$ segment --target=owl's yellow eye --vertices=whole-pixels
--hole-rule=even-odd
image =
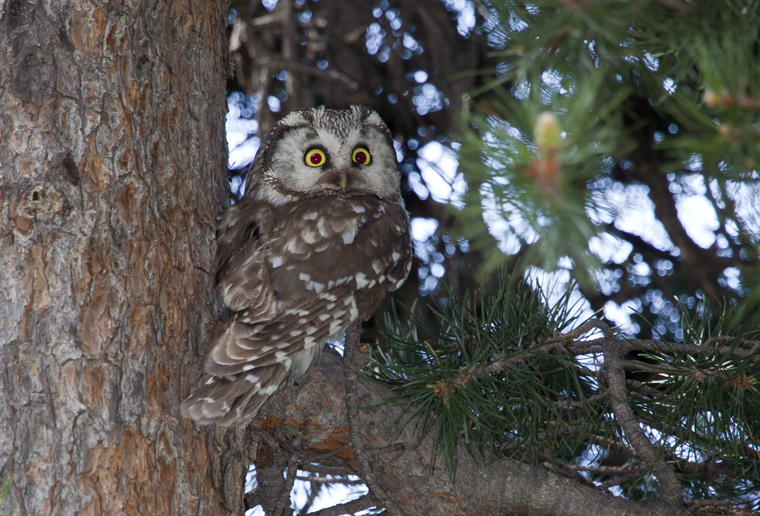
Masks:
[[[370,163],[371,159],[369,151],[365,148],[361,147],[357,147],[352,154],[352,161],[361,165],[367,165]]]
[[[315,148],[308,150],[305,156],[305,162],[308,166],[315,167],[323,165],[326,161],[325,153],[322,150]]]

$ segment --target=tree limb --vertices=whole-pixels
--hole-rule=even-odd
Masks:
[[[662,490],[662,499],[672,507],[674,511],[680,512],[683,501],[683,489],[675,472],[656,451],[642,430],[628,402],[628,395],[625,384],[624,369],[620,361],[620,353],[617,340],[608,338],[603,343],[604,357],[604,370],[608,388],[610,395],[609,400],[615,414],[618,423],[624,431],[626,437],[641,458],[660,482]],[[605,334],[611,333],[605,330]]]
[[[345,398],[346,410],[349,426],[349,440],[358,460],[361,473],[371,491],[381,502],[391,515],[403,514],[379,483],[365,453],[365,446],[360,432],[356,386],[358,371],[366,365],[367,359],[359,356],[360,334],[360,328],[361,322],[357,319],[346,332],[344,353],[343,357],[346,393]]]
[[[447,471],[436,461],[431,465],[433,454],[433,439],[426,435],[419,444],[413,428],[398,430],[403,408],[382,403],[393,394],[390,390],[361,376],[357,376],[355,386],[355,406],[372,407],[361,412],[361,424],[358,428],[362,441],[376,448],[384,448],[397,442],[405,446],[402,454],[394,463],[373,464],[375,480],[386,493],[392,493],[393,500],[406,514],[432,514],[450,516],[465,514],[534,516],[540,515],[585,516],[599,516],[624,513],[630,516],[673,516],[673,507],[652,500],[645,506],[583,485],[546,470],[508,459],[488,460],[477,465],[462,450],[458,450],[456,476],[451,480]],[[337,353],[326,349],[319,362],[310,369],[308,374],[271,397],[253,423],[258,426],[276,422],[277,428],[272,435],[282,442],[282,447],[323,453],[338,449],[349,442],[349,432],[343,362]],[[348,448],[334,455],[364,479],[354,449]],[[259,476],[259,481],[266,490],[265,480]],[[600,446],[615,445],[602,440]]]

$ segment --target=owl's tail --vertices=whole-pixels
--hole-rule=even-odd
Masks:
[[[182,403],[180,409],[183,416],[196,420],[200,424],[215,424],[225,427],[237,425],[254,417],[266,400],[284,384],[289,374],[288,367],[284,364],[276,363],[233,375],[210,378],[207,383],[199,388],[186,400]]]

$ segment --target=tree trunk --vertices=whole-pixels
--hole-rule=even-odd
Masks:
[[[0,480],[12,480],[11,490],[0,506],[0,514],[42,515],[55,514],[111,515],[124,514],[240,514],[246,460],[236,433],[199,432],[179,415],[178,405],[200,380],[201,363],[217,317],[212,299],[211,262],[214,250],[214,219],[225,197],[226,150],[224,128],[227,61],[225,30],[226,2],[212,0],[163,2],[151,0],[117,2],[8,0],[0,3],[0,361]]]

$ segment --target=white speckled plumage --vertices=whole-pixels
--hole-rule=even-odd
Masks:
[[[205,370],[213,376],[182,404],[182,414],[203,423],[214,423],[229,427],[249,420],[290,375],[304,374],[317,358],[327,339],[339,337],[356,318],[370,318],[387,290],[397,289],[407,277],[411,262],[409,223],[399,192],[400,173],[390,133],[376,112],[355,106],[348,110],[309,109],[288,114],[268,133],[252,166],[244,198],[221,214],[218,227],[217,280],[223,300],[236,315],[224,334],[218,338],[207,358]],[[323,152],[326,160],[319,166],[308,166],[306,153],[315,148]],[[351,160],[356,148],[364,149],[370,158],[365,164]]]

